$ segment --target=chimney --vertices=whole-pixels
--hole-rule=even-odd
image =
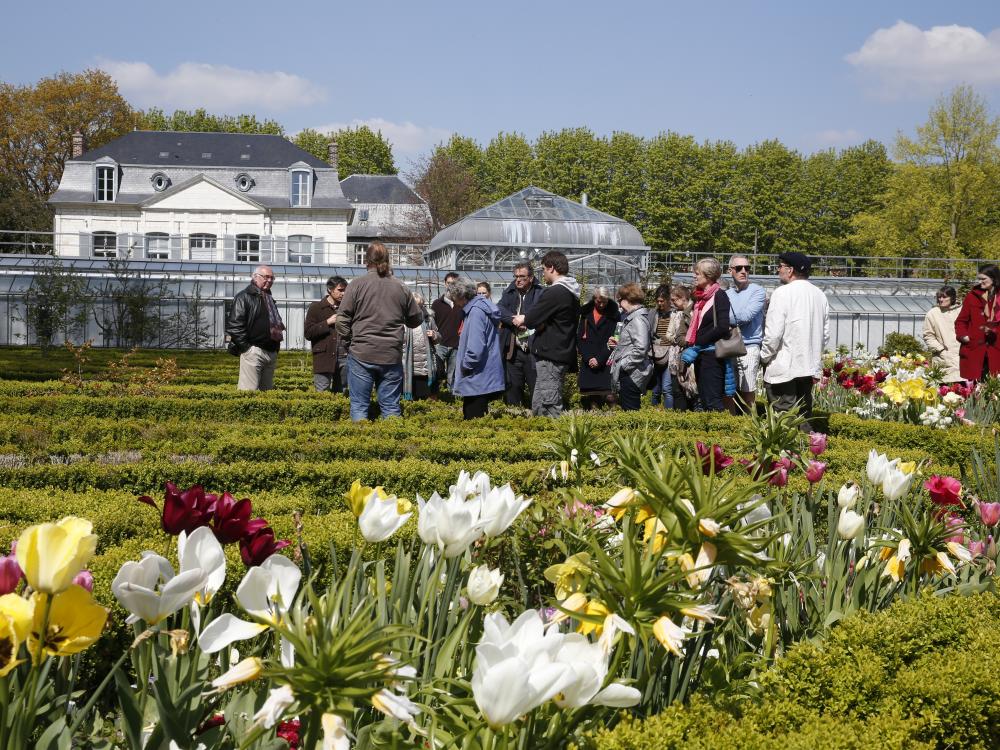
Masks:
[[[581,201],[580,201],[583,206],[588,206],[588,196],[586,192],[581,193]]]
[[[80,131],[76,131],[72,136],[72,158],[78,158],[84,153],[85,147],[84,135]]]
[[[331,139],[328,144],[328,158],[327,160],[330,166],[334,169],[338,169],[338,145],[336,139]]]

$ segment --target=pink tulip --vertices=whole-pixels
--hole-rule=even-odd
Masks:
[[[996,526],[1000,519],[1000,502],[987,503],[977,502],[976,507],[977,512],[981,520],[985,526],[990,527]]]
[[[806,473],[806,477],[811,484],[814,484],[820,481],[824,475],[827,467],[827,463],[816,461],[810,461]]]
[[[12,593],[16,590],[23,576],[23,573],[17,562],[15,555],[13,553],[6,556],[0,556],[0,595],[4,595]]]
[[[812,432],[809,436],[809,451],[815,456],[821,455],[827,449],[827,435],[822,433]]]
[[[982,541],[969,541],[968,547],[970,554],[975,557],[983,555],[986,549],[986,543]]]
[[[961,516],[954,514],[949,514],[945,520],[945,524],[948,528],[948,531],[953,531],[954,533],[946,539],[946,541],[960,544],[964,544],[965,540],[964,532],[965,524]]]
[[[961,501],[962,487],[961,483],[955,478],[942,475],[933,475],[923,485],[928,492],[933,503],[940,506],[962,505]]]
[[[773,473],[768,480],[771,485],[779,487],[786,487],[788,480],[788,469],[783,466],[778,466],[776,465]]]
[[[92,573],[88,570],[82,570],[73,578],[73,583],[80,586],[89,592],[93,593],[94,579]]]

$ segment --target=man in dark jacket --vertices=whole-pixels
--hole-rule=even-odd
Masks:
[[[335,328],[337,312],[347,287],[347,282],[343,277],[333,276],[327,280],[327,295],[321,300],[311,304],[306,315],[304,326],[304,336],[311,343],[314,379],[314,387],[321,392],[328,391],[341,392],[344,375],[341,369],[341,360],[346,359],[347,353]]]
[[[532,401],[532,413],[537,416],[560,416],[562,409],[562,390],[565,374],[576,361],[576,334],[579,317],[579,283],[568,275],[569,265],[566,256],[558,251],[550,251],[542,258],[543,278],[549,284],[535,304],[524,314],[512,317],[512,324],[536,330],[531,348],[536,362],[536,381]]]
[[[236,295],[226,323],[226,333],[229,337],[231,350],[240,354],[239,390],[269,390],[273,388],[273,381],[277,358],[285,327],[271,292],[275,276],[269,266],[259,266],[252,275],[250,284]]]
[[[524,314],[541,297],[543,289],[534,276],[531,264],[527,262],[515,264],[513,281],[502,294],[497,306],[500,312],[501,327],[500,342],[505,369],[505,402],[509,405],[523,404],[526,408],[530,406],[535,385],[536,372],[534,360],[530,350],[531,340],[529,331],[523,326],[518,327],[513,324],[513,316]],[[525,398],[525,385],[528,393]]]
[[[459,327],[462,321],[462,315],[461,310],[457,310],[449,295],[453,284],[459,277],[459,273],[449,272],[444,276],[445,292],[433,302],[431,307],[440,338],[435,347],[437,358],[445,370],[444,375],[450,391],[453,387],[454,381],[456,351],[459,343]]]

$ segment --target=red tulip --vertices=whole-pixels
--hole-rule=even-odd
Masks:
[[[827,435],[823,433],[813,432],[809,434],[809,450],[813,455],[818,456],[825,452],[827,445]]]
[[[698,441],[696,445],[697,456],[701,459],[703,472],[706,476],[711,473],[714,465],[714,469],[716,473],[720,472],[733,463],[733,458],[725,454],[720,445],[713,444],[710,450],[705,443]]]
[[[997,525],[1000,520],[1000,502],[989,503],[977,502],[976,509],[979,516],[984,525],[990,527]]]
[[[887,371],[880,370],[876,372],[874,377],[876,382],[883,383],[887,379],[888,375]]]
[[[258,528],[253,533],[243,537],[239,541],[241,557],[246,567],[261,565],[269,556],[291,544],[288,540],[276,540],[272,529],[266,525]],[[263,522],[263,519],[255,519],[259,522]]]
[[[932,501],[936,504],[940,506],[962,505],[960,498],[962,491],[961,483],[956,478],[940,475],[933,475],[923,485],[928,492]]]
[[[827,463],[815,461],[810,461],[806,473],[806,477],[811,484],[814,484],[820,481],[823,477],[827,467]]]
[[[252,510],[251,500],[245,498],[235,502],[231,494],[227,492],[222,495],[216,503],[212,522],[212,529],[218,541],[223,545],[237,542],[243,537],[251,533],[249,527]],[[257,519],[260,523],[267,524],[263,519]]]
[[[225,719],[224,714],[216,713],[204,720],[195,730],[195,735],[199,735],[211,729],[225,724]]]
[[[182,492],[172,482],[167,482],[166,487],[161,522],[162,527],[167,534],[179,535],[181,531],[192,532],[199,527],[208,525],[213,515],[217,499],[216,495],[206,494],[200,485],[195,485]],[[138,500],[155,508],[158,507],[150,496],[141,496]]]
[[[301,726],[299,718],[293,720],[281,722],[276,731],[276,736],[285,740],[288,744],[290,750],[298,750],[299,746]]]

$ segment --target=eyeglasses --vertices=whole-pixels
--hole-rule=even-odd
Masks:
[[[748,265],[734,265],[730,267],[731,271],[735,272],[739,272],[744,271],[749,273],[752,268]]]
[[[515,274],[514,277],[516,279],[526,279],[530,278],[530,275],[524,274]]]
[[[274,275],[254,274],[256,276],[264,280],[270,280],[274,281],[275,277]]]

